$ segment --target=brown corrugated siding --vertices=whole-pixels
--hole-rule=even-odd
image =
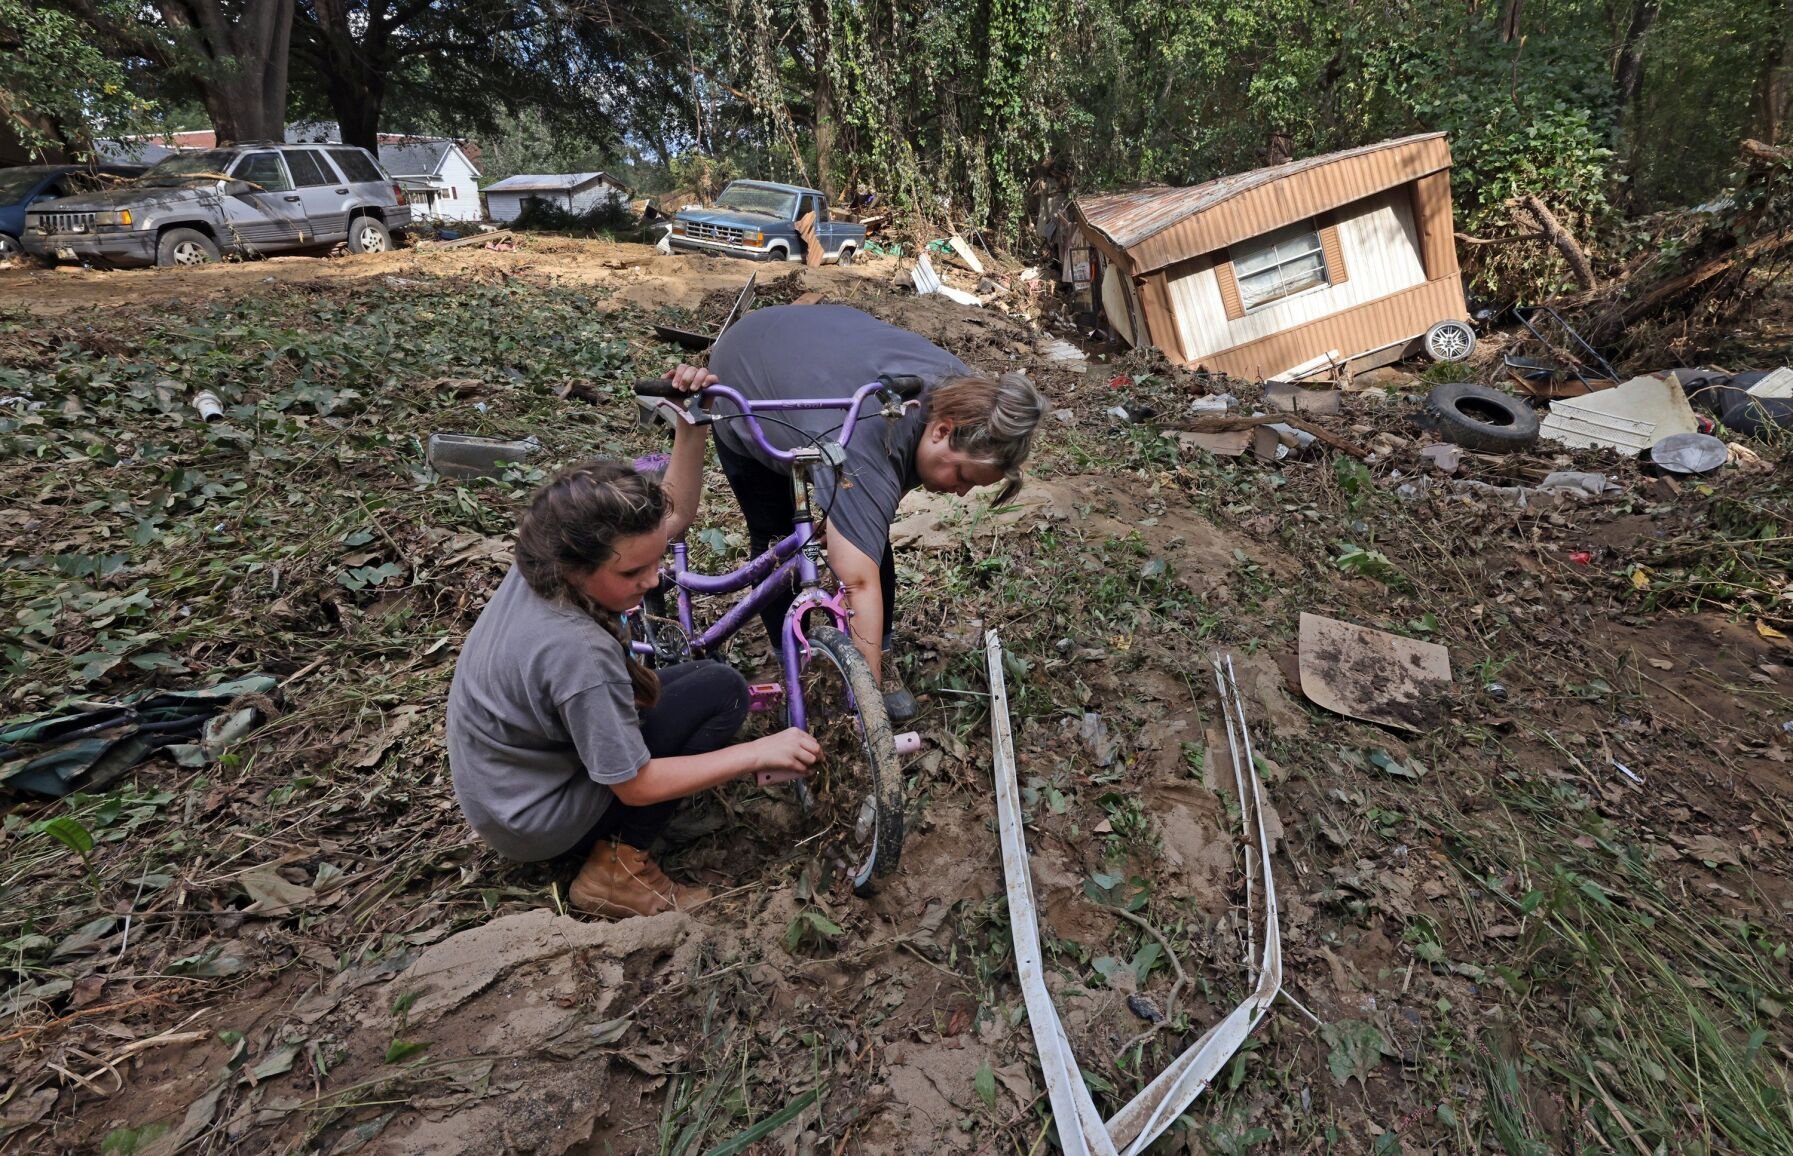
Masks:
[[[1167,272],[1159,271],[1140,280],[1139,302],[1150,343],[1170,358],[1177,360],[1187,360],[1187,354],[1183,347],[1169,293]]]
[[[1201,357],[1200,367],[1253,381],[1280,372],[1334,348],[1346,359],[1420,334],[1440,319],[1467,317],[1460,279],[1455,274],[1440,280],[1430,281],[1378,300],[1297,326],[1258,340]]]
[[[1134,276],[1141,276],[1176,262],[1208,253],[1426,176],[1441,175],[1447,181],[1451,160],[1448,144],[1442,136],[1431,136],[1298,171],[1243,191],[1215,205],[1178,220],[1130,246],[1125,252]],[[1084,218],[1088,231],[1113,244],[1112,240]]]
[[[1413,217],[1419,237],[1422,264],[1429,281],[1458,276],[1459,268],[1455,244],[1449,170],[1421,177],[1413,186]]]

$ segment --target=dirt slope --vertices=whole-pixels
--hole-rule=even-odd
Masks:
[[[1158,1152],[1775,1151],[1785,1120],[1793,734],[1785,472],[1726,472],[1667,500],[1632,465],[1590,454],[1470,460],[1479,480],[1525,484],[1562,465],[1604,469],[1624,487],[1616,497],[1520,509],[1498,495],[1400,492],[1422,470],[1413,401],[1352,394],[1335,430],[1379,450],[1362,472],[1329,454],[1270,465],[1180,452],[1173,438],[1105,416],[1119,398],[1177,416],[1189,395],[1227,387],[1136,358],[1079,375],[1047,364],[1021,321],[891,290],[897,263],[787,270],[539,238],[511,254],[461,250],[110,274],[0,271],[0,389],[50,403],[1,433],[8,626],[6,713],[256,668],[283,677],[283,712],[227,764],[196,770],[150,761],[101,799],[12,805],[5,826],[9,1011],[0,1028],[0,1152],[580,1153],[829,1152],[1044,1151],[1053,1134],[1014,970],[991,799],[981,628],[1004,635],[1050,986],[1097,1100],[1110,1112],[1245,994],[1242,864],[1209,655],[1235,656],[1274,821],[1289,993]],[[544,463],[649,448],[626,406],[558,401],[556,387],[658,372],[681,354],[651,340],[652,321],[704,318],[757,267],[766,301],[816,291],[924,332],[978,365],[1031,369],[1057,409],[1017,507],[911,494],[898,527],[905,674],[924,699],[902,871],[870,901],[846,894],[788,789],[731,788],[687,812],[670,864],[722,893],[694,915],[591,925],[563,911],[568,864],[510,866],[478,846],[454,810],[439,728],[455,648],[509,562],[502,536],[539,473],[456,488],[418,473],[428,430],[541,435]],[[1303,610],[1446,643],[1455,675],[1437,728],[1409,736],[1327,715],[1303,700],[1293,665]],[[1149,1044],[1129,995],[1169,1002],[1171,961],[1116,905],[1150,921],[1190,980]],[[97,833],[93,876],[34,824],[66,812]],[[700,560],[740,556],[715,478]],[[226,393],[229,428],[193,424],[183,394],[204,384]],[[147,611],[105,602],[142,589]]]

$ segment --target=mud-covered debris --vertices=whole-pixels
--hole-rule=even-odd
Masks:
[[[1141,1019],[1153,1024],[1165,1023],[1166,1015],[1149,996],[1136,992],[1128,996],[1126,1001],[1129,1011]]]
[[[1451,681],[1449,652],[1445,647],[1304,612],[1300,620],[1299,671],[1302,691],[1312,702],[1336,713],[1405,730],[1424,731],[1435,725],[1440,697]]]
[[[1457,473],[1462,461],[1462,450],[1454,445],[1443,443],[1436,443],[1422,448],[1419,455],[1434,469],[1449,476]]]

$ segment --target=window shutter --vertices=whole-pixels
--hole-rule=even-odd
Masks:
[[[1316,223],[1326,265],[1328,284],[1336,285],[1348,281],[1348,273],[1343,256],[1338,227],[1331,213],[1320,216]]]
[[[1229,256],[1218,261],[1213,268],[1226,316],[1230,320],[1237,320],[1246,316],[1236,279],[1233,265]]]

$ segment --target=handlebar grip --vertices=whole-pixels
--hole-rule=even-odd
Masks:
[[[689,396],[687,392],[676,388],[671,381],[661,378],[637,379],[631,387],[636,396],[652,397],[681,398]]]
[[[907,374],[896,375],[890,374],[881,374],[878,380],[885,388],[889,389],[906,401],[918,397],[926,385],[919,375]]]

